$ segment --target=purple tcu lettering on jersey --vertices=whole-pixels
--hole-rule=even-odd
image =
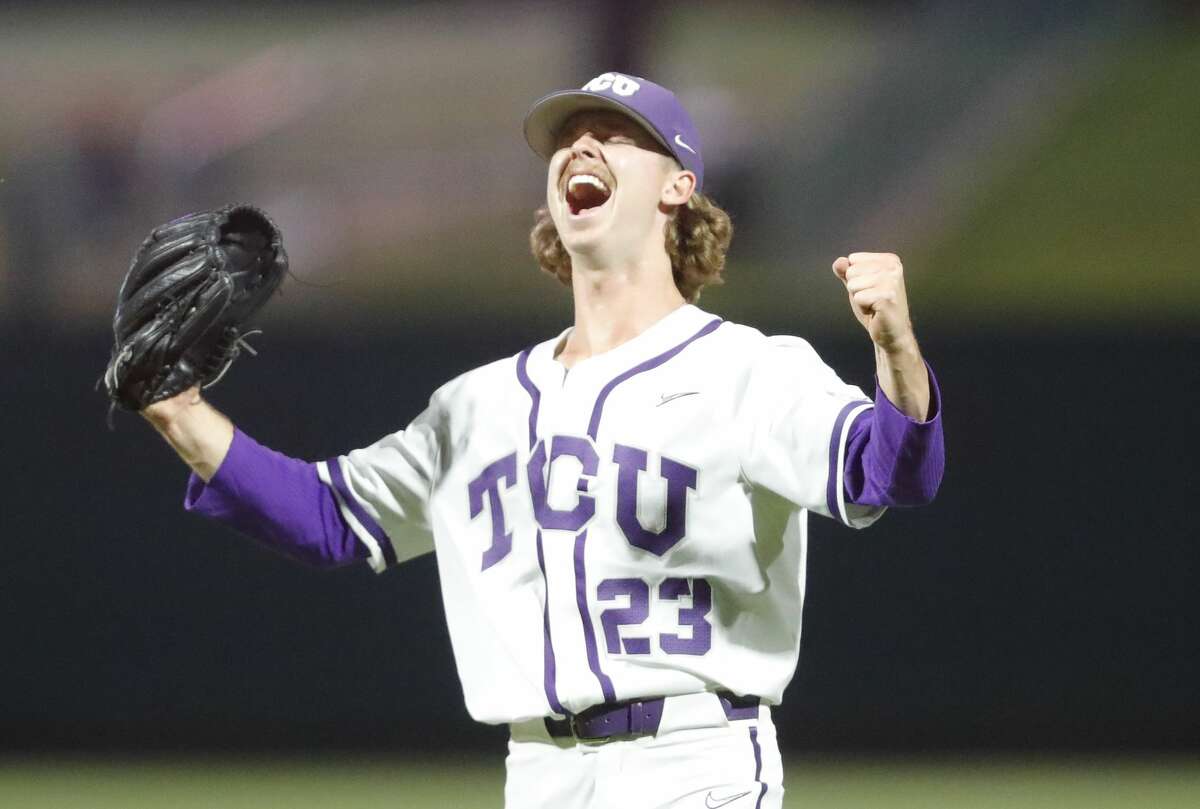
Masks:
[[[512,548],[512,533],[507,531],[500,491],[502,481],[506,490],[515,486],[517,456],[515,452],[488,465],[468,486],[470,516],[473,520],[482,512],[485,494],[486,495],[491,518],[491,544],[483,554],[481,570],[486,570],[507,556]]]
[[[661,557],[684,537],[686,529],[687,489],[696,490],[698,474],[696,470],[664,456],[660,458],[660,474],[667,480],[666,519],[661,530],[656,532],[644,529],[637,515],[639,473],[648,469],[648,453],[637,448],[616,444],[614,448],[613,460],[618,466],[617,507],[617,522],[629,544]]]
[[[549,454],[546,440],[537,441],[526,467],[530,497],[537,525],[544,530],[580,531],[596,514],[595,498],[588,494],[589,482],[598,472],[599,458],[590,438],[557,434],[549,440]],[[616,520],[627,541],[636,547],[661,557],[684,538],[686,532],[687,492],[697,488],[698,470],[666,457],[659,458],[660,473],[667,483],[665,519],[659,531],[645,529],[638,517],[639,473],[648,469],[648,452],[619,444],[614,448],[613,460],[618,468]],[[511,453],[489,464],[468,486],[470,516],[473,520],[482,513],[486,499],[491,518],[491,544],[483,553],[482,570],[486,570],[511,553],[513,534],[507,530],[501,496],[502,489],[510,489],[516,484],[517,454]],[[558,509],[549,505],[549,483],[556,460],[571,456],[580,462],[581,473],[576,483],[577,501],[572,509]]]
[[[548,463],[546,457],[546,441],[539,441],[527,466],[530,492],[536,520],[543,529],[578,531],[595,515],[595,498],[582,492],[587,491],[587,478],[594,477],[598,472],[599,458],[589,439],[566,435],[557,435],[552,438]],[[555,461],[565,455],[577,458],[582,466],[582,473],[575,487],[578,493],[576,506],[569,510],[553,509],[548,502],[548,487]]]

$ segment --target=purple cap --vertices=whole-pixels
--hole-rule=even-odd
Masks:
[[[586,110],[614,110],[632,118],[649,131],[683,167],[696,174],[696,189],[701,190],[704,172],[700,140],[694,124],[683,106],[671,91],[644,78],[612,72],[606,72],[592,79],[580,89],[554,92],[538,100],[531,109],[524,122],[525,137],[534,152],[548,160],[554,154],[558,132],[573,114]]]

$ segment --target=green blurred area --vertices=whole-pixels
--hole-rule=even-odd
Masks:
[[[184,13],[184,22],[144,14],[136,7],[9,10],[0,30],[0,309],[36,288],[66,323],[104,322],[131,248],[153,222],[228,199],[250,199],[270,208],[285,227],[296,279],[268,316],[342,327],[350,317],[387,327],[394,317],[439,322],[458,315],[561,325],[570,315],[570,297],[538,271],[528,251],[527,231],[544,194],[544,163],[525,148],[519,125],[533,98],[588,75],[593,44],[576,41],[577,10],[550,5],[488,16],[454,3],[396,7],[314,3],[289,16],[231,6]],[[789,4],[687,4],[660,15],[646,67],[682,94],[708,132],[710,176],[722,178],[739,230],[730,255],[729,284],[705,296],[705,305],[741,321],[799,318],[811,332],[857,329],[826,267],[843,249],[895,249],[905,259],[916,318],[935,328],[1176,328],[1197,322],[1200,276],[1193,267],[1200,242],[1200,80],[1200,39],[1194,19],[1170,20],[1134,3],[1121,15],[1087,1],[1059,14],[1034,14],[1054,34],[941,11],[814,3],[798,11]],[[262,97],[281,107],[261,133],[213,115],[192,147],[187,109],[255,104]],[[125,203],[88,179],[111,175],[129,184]],[[34,265],[18,291],[14,269]],[[859,198],[842,192],[859,186],[873,190]],[[228,101],[229,87],[248,94]]]
[[[162,761],[117,763],[8,761],[0,764],[0,806],[39,809],[170,807],[181,809],[200,807],[280,809],[443,806],[464,809],[502,806],[503,764],[499,754],[493,759],[372,760],[365,764],[350,760]],[[1159,809],[1200,805],[1200,765],[1194,759],[965,758],[951,761],[788,758],[785,807],[914,809],[918,807],[950,806],[983,809],[1152,807]]]
[[[1200,306],[1200,192],[1200,162],[1195,158],[1200,132],[1200,39],[1192,28],[1160,32],[1122,43],[1089,91],[1073,105],[1065,105],[1041,141],[1033,144],[1020,162],[999,174],[967,216],[938,236],[930,246],[905,256],[907,265],[938,269],[912,278],[913,293],[927,319],[963,325],[978,323],[1013,326],[1071,326],[1089,322],[1121,327],[1142,323],[1154,327],[1195,323]]]

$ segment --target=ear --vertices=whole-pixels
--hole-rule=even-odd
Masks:
[[[685,169],[671,171],[665,179],[660,196],[660,201],[663,205],[678,206],[686,204],[695,191],[696,177],[693,172]]]

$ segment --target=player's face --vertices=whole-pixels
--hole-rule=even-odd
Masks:
[[[564,245],[573,254],[582,253],[601,245],[625,245],[632,248],[649,243],[661,244],[661,232],[656,239],[653,234],[657,214],[668,201],[672,178],[681,171],[677,163],[649,133],[630,118],[612,111],[586,111],[573,116],[559,134],[556,151],[550,161],[547,186],[547,204]]]

